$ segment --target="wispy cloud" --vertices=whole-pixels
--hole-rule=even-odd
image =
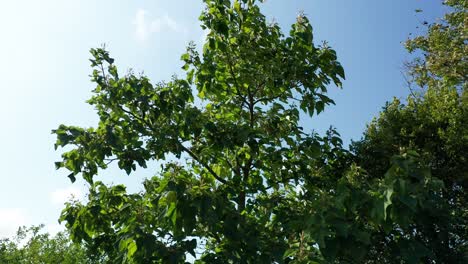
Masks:
[[[79,189],[75,187],[67,187],[69,188],[58,189],[52,192],[50,195],[51,202],[54,204],[58,204],[63,205],[63,204],[71,199],[81,200],[84,196],[82,191]]]
[[[147,18],[149,12],[143,9],[139,9],[136,13],[133,23],[135,26],[135,35],[140,41],[144,41],[148,39],[151,34],[158,33],[164,31],[171,31],[181,33],[186,33],[187,29],[178,23],[172,18],[168,14],[152,19]]]
[[[53,223],[52,224],[48,224],[44,226],[44,232],[49,234],[53,236],[60,232],[64,231],[65,229],[65,225],[62,223],[63,224]]]
[[[0,238],[8,237],[12,237],[16,232],[19,227],[27,224],[27,216],[24,210],[19,208],[0,208]]]

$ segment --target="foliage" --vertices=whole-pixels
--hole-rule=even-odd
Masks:
[[[430,257],[426,258],[427,263],[468,263],[468,197],[465,190],[468,186],[468,95],[466,88],[466,38],[467,18],[466,13],[467,1],[459,0],[444,1],[452,9],[440,22],[428,25],[428,34],[407,41],[406,46],[410,52],[422,54],[407,65],[415,84],[423,88],[422,93],[412,94],[404,105],[397,98],[386,105],[380,115],[368,127],[360,141],[353,143],[353,151],[356,156],[356,162],[362,166],[372,178],[378,178],[393,165],[388,161],[391,157],[409,149],[414,150],[421,154],[421,160],[430,167],[432,174],[444,182],[445,190],[437,195],[444,202],[434,206],[439,212],[433,217],[422,214],[407,232],[381,233],[381,242],[374,244],[371,256],[378,263],[393,263],[392,256],[399,254],[394,236],[405,236],[418,241],[431,251]]]
[[[423,22],[427,25],[427,33],[423,35],[410,39],[406,43],[406,47],[409,52],[418,55],[415,59],[408,64],[409,73],[420,87],[454,86],[460,89],[466,90],[466,85],[468,73],[468,65],[466,57],[468,53],[467,43],[468,29],[468,19],[466,11],[468,7],[468,1],[464,0],[445,0],[443,4],[452,9],[442,19],[434,23]]]
[[[26,227],[20,227],[17,232],[15,237],[11,239],[0,239],[0,263],[7,264],[81,264],[96,263],[87,257],[84,247],[71,243],[66,233],[61,232],[52,237],[49,234],[41,232],[43,225],[38,226]]]
[[[181,57],[186,77],[152,85],[147,77],[130,74],[121,77],[109,53],[103,49],[91,49],[92,79],[97,86],[89,103],[95,107],[100,119],[96,129],[62,125],[52,132],[57,135],[56,147],[70,146],[56,166],[70,171],[69,178],[74,182],[79,174],[91,185],[87,203],[69,202],[61,215],[73,240],[84,244],[93,256],[106,258],[111,263],[185,263],[190,257],[198,263],[360,263],[366,260],[382,234],[409,233],[420,216],[437,217],[442,182],[433,177],[416,152],[408,151],[394,157],[387,171],[376,177],[372,177],[351,160],[351,154],[344,149],[338,133],[331,128],[325,136],[305,131],[300,125],[301,117],[317,115],[333,102],[326,94],[329,83],[340,86],[345,74],[334,51],[326,45],[314,46],[311,24],[304,15],[299,16],[286,37],[277,25],[267,23],[254,0],[231,1],[223,0],[205,0],[206,8],[200,17],[202,27],[209,32],[201,55],[192,43]],[[113,161],[129,175],[153,160],[161,163],[161,171],[143,183],[144,191],[134,194],[128,193],[123,185],[108,186],[94,178]],[[401,236],[394,239],[401,255],[394,259],[415,263],[433,253],[420,242],[410,237]]]
[[[406,236],[414,237],[432,251],[432,258],[438,263],[457,263],[467,257],[468,217],[468,198],[465,190],[468,185],[467,159],[468,155],[468,104],[461,97],[455,88],[430,89],[420,98],[409,97],[406,105],[395,99],[387,104],[380,116],[369,125],[362,140],[353,143],[353,148],[356,155],[356,160],[368,173],[372,177],[380,177],[391,165],[389,158],[409,149],[414,150],[421,154],[421,159],[424,164],[429,164],[432,174],[444,182],[445,190],[437,195],[446,202],[437,205],[438,212],[433,218],[423,214],[417,220]],[[382,252],[388,251],[388,259],[393,253],[393,239],[381,243],[375,250],[377,255],[382,256]],[[383,235],[382,240],[389,237]]]

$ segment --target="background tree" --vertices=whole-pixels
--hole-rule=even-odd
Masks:
[[[466,57],[468,53],[467,45],[468,21],[466,13],[468,6],[468,2],[464,0],[444,0],[444,5],[451,9],[443,18],[433,23],[423,22],[423,25],[427,27],[427,32],[417,37],[410,39],[406,42],[406,47],[409,52],[415,55],[415,59],[407,64],[408,72],[415,83],[421,87],[434,87],[441,86],[456,87],[460,90],[466,90],[468,72],[468,63]]]
[[[56,147],[71,146],[56,166],[70,171],[69,177],[73,182],[79,174],[90,184],[88,200],[84,203],[76,202],[68,203],[61,216],[73,240],[85,244],[91,254],[105,258],[111,263],[184,263],[189,254],[199,263],[304,263],[363,262],[368,255],[377,233],[389,234],[396,229],[409,232],[411,225],[423,211],[427,217],[439,211],[427,209],[439,202],[437,195],[442,185],[418,159],[418,155],[410,151],[392,159],[392,165],[383,176],[369,179],[365,171],[351,161],[350,153],[343,149],[338,133],[332,129],[324,136],[304,130],[300,124],[300,117],[322,112],[327,104],[334,103],[326,94],[329,83],[340,86],[345,74],[334,51],[326,45],[314,46],[311,25],[305,16],[300,14],[286,37],[277,25],[267,22],[254,1],[205,0],[206,7],[201,16],[202,27],[209,32],[201,55],[192,44],[182,56],[186,76],[153,85],[147,77],[130,74],[121,77],[109,53],[103,49],[92,49],[93,80],[97,85],[89,103],[95,107],[100,119],[96,129],[61,125],[54,132],[57,136]],[[98,172],[113,161],[128,174],[154,160],[162,163],[162,170],[143,183],[144,191],[129,195],[123,185],[109,186],[94,179]],[[414,264],[431,252],[422,244],[409,237],[399,241],[402,259]]]
[[[66,233],[60,231],[57,235],[52,236],[42,231],[43,227],[41,224],[40,226],[22,227],[18,229],[16,236],[10,239],[0,239],[0,263],[7,264],[81,264],[100,263],[90,259],[87,255],[83,246],[71,243]]]
[[[396,99],[386,105],[380,115],[368,127],[362,140],[353,143],[352,147],[357,158],[356,162],[362,166],[372,177],[380,177],[391,165],[389,158],[411,148],[419,153],[424,163],[429,165],[433,175],[444,181],[445,190],[439,194],[447,206],[433,205],[440,211],[435,218],[421,216],[414,224],[410,233],[399,232],[382,237],[382,242],[375,245],[374,254],[381,257],[384,251],[384,259],[389,259],[399,251],[395,247],[395,236],[412,237],[422,243],[432,251],[430,259],[438,263],[464,263],[468,261],[468,206],[466,189],[468,185],[468,101],[466,87],[467,53],[466,38],[468,18],[466,14],[467,1],[444,1],[452,10],[438,23],[428,24],[427,34],[408,40],[406,46],[409,51],[418,55],[414,60],[407,64],[412,83],[423,89],[410,96],[405,104]]]

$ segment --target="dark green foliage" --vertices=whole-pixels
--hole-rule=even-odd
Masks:
[[[439,264],[451,259],[450,263],[463,263],[462,259],[466,257],[468,230],[468,213],[466,189],[468,185],[468,103],[464,102],[455,88],[449,89],[445,88],[437,90],[430,88],[422,98],[409,97],[407,104],[402,104],[397,98],[386,106],[380,116],[369,125],[364,137],[361,141],[352,143],[358,163],[366,170],[371,178],[378,178],[392,166],[388,158],[411,149],[421,154],[421,160],[430,167],[432,174],[443,181],[445,188],[443,192],[434,194],[438,199],[445,201],[435,204],[416,219],[408,233],[403,235],[417,240],[433,253],[431,259],[435,259]],[[391,247],[395,247],[393,239],[377,246],[375,254],[380,255],[387,250],[387,258],[399,253]],[[382,240],[389,239],[385,235]]]
[[[436,23],[428,24],[428,34],[406,41],[408,51],[421,55],[408,64],[408,69],[414,85],[424,88],[411,95],[405,104],[396,99],[386,105],[380,115],[368,127],[362,140],[353,143],[353,149],[356,156],[356,162],[366,170],[371,178],[378,178],[392,166],[388,159],[410,149],[419,152],[423,163],[428,165],[433,175],[443,181],[445,187],[443,191],[432,194],[439,201],[420,214],[407,232],[400,230],[389,233],[382,232],[380,242],[375,243],[370,255],[377,263],[400,263],[396,255],[405,254],[395,238],[400,237],[418,241],[418,247],[424,247],[429,254],[424,259],[424,263],[468,263],[468,197],[466,191],[468,184],[468,100],[466,86],[466,64],[467,0],[450,0],[444,2],[452,10]],[[410,199],[402,201],[411,205]]]
[[[388,167],[375,177],[353,162],[352,155],[344,149],[338,133],[332,129],[324,136],[306,131],[300,126],[300,116],[318,114],[333,102],[326,94],[329,83],[340,86],[345,74],[334,51],[325,45],[314,46],[311,26],[307,18],[301,14],[286,37],[277,25],[267,23],[254,1],[205,0],[206,8],[200,17],[203,28],[209,32],[201,55],[192,44],[181,57],[186,76],[154,85],[146,77],[129,74],[120,77],[113,60],[105,49],[92,49],[93,80],[97,86],[89,103],[95,107],[100,119],[96,128],[83,128],[62,125],[52,132],[57,135],[56,147],[72,146],[71,150],[65,152],[55,166],[71,171],[69,177],[73,182],[79,174],[91,185],[87,203],[71,202],[63,211],[61,220],[65,222],[73,240],[85,244],[91,256],[101,257],[109,263],[185,263],[191,258],[197,263],[359,263],[366,262],[382,236],[410,232],[420,216],[436,217],[439,212],[434,206],[444,205],[440,199],[443,183],[432,176],[418,154],[409,150],[393,157]],[[94,177],[112,161],[128,174],[153,161],[161,162],[163,169],[152,178],[145,180],[143,192],[130,194],[123,185],[107,186]],[[400,236],[393,240],[400,255],[394,259],[415,263],[433,254],[427,247],[411,237]]]

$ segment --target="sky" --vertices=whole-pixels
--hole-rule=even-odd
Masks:
[[[85,196],[86,187],[82,180],[71,184],[65,171],[55,171],[54,162],[60,159],[61,150],[54,151],[55,138],[50,132],[60,124],[75,125],[87,127],[96,125],[98,120],[93,108],[85,103],[94,87],[90,80],[89,49],[105,44],[121,71],[132,70],[146,74],[154,83],[168,79],[174,74],[182,74],[180,57],[190,40],[201,46],[204,36],[197,19],[203,7],[202,0],[138,0],[132,1],[96,0],[0,0],[0,223],[0,237],[12,236],[19,225],[46,224],[46,230],[53,233],[62,229],[57,220],[64,202],[72,196],[80,200]],[[330,87],[330,95],[337,103],[319,116],[304,121],[304,126],[322,133],[331,125],[337,128],[346,143],[360,138],[366,126],[379,112],[386,102],[395,97],[403,99],[409,94],[402,75],[403,63],[411,58],[401,43],[412,34],[422,34],[418,27],[424,20],[434,21],[446,11],[439,0],[394,0],[390,1],[350,0],[270,0],[260,6],[270,20],[275,19],[287,34],[299,11],[305,13],[311,21],[314,28],[314,40],[317,45],[326,40],[335,51],[347,74],[342,89]],[[137,191],[143,178],[153,175],[156,165],[146,170],[140,170],[129,176],[113,167],[101,177],[107,182],[127,184],[129,191]],[[421,9],[425,12],[416,14],[414,9]]]

